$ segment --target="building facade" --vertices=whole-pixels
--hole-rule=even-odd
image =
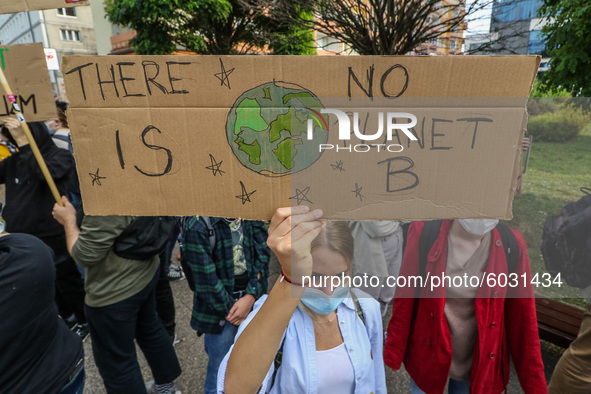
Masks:
[[[37,42],[43,43],[44,48],[55,48],[60,65],[63,56],[78,55],[97,55],[97,48],[91,10],[89,6],[77,7],[38,11],[34,11],[0,15],[0,45],[13,45]],[[61,70],[52,70],[50,76],[54,91],[61,99],[67,100]]]
[[[464,41],[464,32],[467,28],[467,23],[462,22],[452,29],[447,28],[448,31],[429,41],[419,45],[412,54],[425,55],[452,55],[461,54]],[[440,25],[450,21],[456,21],[465,15],[465,2],[458,0],[445,0],[440,2],[441,7],[428,17],[427,22],[430,25]]]
[[[545,55],[545,48],[542,39],[541,30],[545,23],[545,20],[537,17],[539,8],[542,4],[542,0],[493,0],[492,10],[490,32],[499,34],[498,44],[496,49],[496,53],[503,54],[528,54]]]

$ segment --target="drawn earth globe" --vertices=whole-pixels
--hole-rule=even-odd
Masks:
[[[318,160],[321,155],[320,144],[326,143],[328,139],[327,125],[319,111],[324,107],[318,98],[309,90],[295,84],[275,81],[260,85],[245,92],[238,97],[228,115],[226,126],[227,138],[234,154],[245,167],[266,176],[281,176],[304,170]],[[309,118],[313,127],[313,138],[309,141],[307,134]]]

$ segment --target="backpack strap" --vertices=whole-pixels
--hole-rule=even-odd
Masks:
[[[73,155],[73,145],[71,139],[72,138],[68,135],[61,135],[53,134],[52,137],[54,139],[60,140],[65,142],[68,143],[68,149]]]
[[[271,384],[268,389],[267,393],[271,390],[275,382],[276,376],[278,372],[278,370],[282,363],[284,345],[285,343],[285,336],[284,336],[281,343],[280,347],[277,353],[276,354],[274,361],[274,369],[272,377]]]
[[[270,391],[274,384],[278,370],[282,363],[284,343],[285,343],[285,336],[284,336],[281,343],[280,347],[277,353],[274,360],[274,369],[272,377],[271,384],[268,389],[267,393]],[[365,326],[367,326],[363,310],[361,306],[358,298],[353,291],[350,291],[351,297],[354,303],[357,314]]]
[[[440,230],[443,220],[436,220],[432,221],[426,221],[423,228],[419,241],[419,274],[424,280],[426,276],[426,268],[428,260],[428,255],[436,240],[439,234]]]
[[[214,246],[215,248],[216,241],[215,232],[212,226],[210,217],[208,216],[201,216],[203,219],[206,225],[210,248],[213,252]]]
[[[500,235],[502,243],[504,248],[507,264],[509,274],[515,272],[516,267],[518,259],[519,249],[515,235],[509,227],[503,224],[499,223],[496,227]]]
[[[357,297],[352,290],[351,292],[350,290],[351,297],[354,303],[356,311],[357,314],[365,326],[367,326],[363,310],[362,309],[359,301]]]

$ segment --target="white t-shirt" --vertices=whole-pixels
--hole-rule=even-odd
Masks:
[[[318,363],[318,393],[323,394],[344,394],[348,393],[353,394],[355,389],[354,376],[355,376],[352,363],[347,352],[344,341],[343,343],[331,349],[320,351],[316,351]]]

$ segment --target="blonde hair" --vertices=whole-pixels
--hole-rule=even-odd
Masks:
[[[354,240],[350,229],[347,222],[343,221],[327,221],[325,227],[311,243],[311,249],[323,246],[344,256],[350,269],[352,260],[354,255]]]

